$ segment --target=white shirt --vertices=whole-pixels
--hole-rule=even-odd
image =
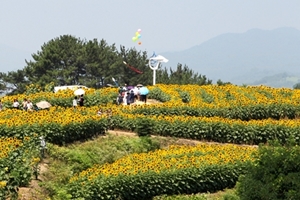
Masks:
[[[19,102],[17,101],[15,102],[13,102],[13,107],[15,107],[15,108],[19,107]]]
[[[27,104],[27,108],[28,110],[32,110],[33,109],[33,105],[32,102],[28,102]]]
[[[73,106],[77,106],[77,100],[75,99],[73,99]]]

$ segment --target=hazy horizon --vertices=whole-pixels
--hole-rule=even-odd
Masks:
[[[226,33],[241,33],[256,28],[266,30],[270,30],[282,27],[293,27],[300,30],[300,14],[297,10],[300,6],[300,1],[292,0],[287,2],[278,0],[253,0],[243,1],[235,0],[219,1],[215,0],[207,1],[201,0],[197,1],[191,0],[173,0],[172,3],[157,0],[141,2],[133,0],[129,1],[115,0],[109,1],[89,0],[84,1],[74,0],[68,0],[60,1],[56,0],[48,1],[33,0],[21,1],[12,0],[2,2],[0,9],[0,23],[2,31],[0,33],[0,44],[4,44],[13,48],[32,53],[37,52],[43,44],[54,38],[67,34],[83,39],[104,39],[110,44],[122,45],[128,48],[134,47],[138,50],[145,50],[151,52],[180,51],[202,43],[216,36]],[[142,29],[141,46],[131,41],[137,29]]]

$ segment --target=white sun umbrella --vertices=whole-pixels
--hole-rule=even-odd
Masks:
[[[74,91],[74,95],[78,95],[76,96],[81,95],[85,94],[85,90],[84,90],[80,88],[81,89],[78,89]]]
[[[52,107],[51,106],[51,104],[49,102],[45,101],[41,101],[37,103],[36,104],[37,107],[43,109]]]

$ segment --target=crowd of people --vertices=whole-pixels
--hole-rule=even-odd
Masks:
[[[136,86],[128,86],[125,83],[123,87],[119,87],[119,90],[117,99],[117,103],[120,105],[130,105],[136,102],[136,101],[140,101],[146,103],[147,99],[147,94],[141,94],[140,91],[141,88],[145,86],[140,85]]]
[[[15,109],[21,109],[27,111],[35,111],[39,110],[38,106],[33,104],[31,101],[31,100],[24,98],[22,103],[19,103],[18,99],[14,99],[12,104],[12,108]],[[72,103],[72,105],[75,109],[78,105],[80,106],[84,106],[84,96],[82,95],[78,95],[80,96],[75,96]],[[0,99],[0,110],[2,110],[2,103]]]
[[[117,104],[122,105],[130,105],[138,101],[146,103],[147,99],[147,94],[142,94],[140,93],[140,89],[145,86],[140,85],[136,86],[127,86],[127,84],[124,84],[124,86],[119,87],[118,95],[117,100]],[[31,102],[31,100],[24,98],[22,103],[20,104],[18,100],[19,99],[14,99],[12,104],[12,108],[15,109],[21,109],[27,111],[31,111],[38,110],[39,108]],[[77,96],[76,95],[72,101],[72,105],[74,109],[78,106],[82,107],[83,105],[84,107],[84,95],[82,94]],[[96,114],[101,115],[102,111],[100,109]],[[2,110],[2,103],[0,99],[0,110]]]
[[[24,98],[22,103],[21,105],[17,99],[14,99],[12,106],[12,108],[17,109],[22,109],[26,111],[31,111],[39,109],[32,104],[31,100]]]

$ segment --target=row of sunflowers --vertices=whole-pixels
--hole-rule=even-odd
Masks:
[[[52,107],[48,110],[43,110],[35,112],[29,112],[21,110],[10,109],[0,112],[0,136],[7,137],[7,136],[20,138],[31,137],[35,133],[46,138],[49,142],[60,145],[94,137],[98,135],[105,134],[106,129],[121,129],[134,131],[142,120],[148,120],[149,124],[152,124],[152,134],[211,141],[220,142],[226,142],[242,144],[255,144],[264,143],[268,140],[273,139],[279,139],[283,144],[287,138],[293,137],[299,144],[300,124],[300,119],[283,119],[277,120],[273,119],[255,120],[244,121],[239,119],[224,118],[215,116],[211,117],[202,117],[178,115],[154,115],[136,114],[128,113],[128,108],[121,109],[120,106],[112,105],[102,106],[102,110],[111,110],[111,115],[104,114],[97,115],[98,106],[73,108],[56,107]],[[132,111],[140,108],[136,107]]]
[[[167,107],[182,106],[186,104],[182,100],[182,92],[184,92],[190,96],[186,102],[188,106],[197,108],[201,107],[206,108],[219,108],[241,106],[245,106],[261,104],[265,105],[276,104],[281,104],[298,105],[300,101],[300,91],[286,88],[273,88],[265,86],[245,86],[226,85],[222,86],[214,85],[206,85],[202,86],[196,85],[165,85],[160,84],[148,87],[150,91],[149,97],[154,96],[154,91],[158,89],[163,93],[170,97],[167,102],[163,105]],[[16,98],[21,101],[25,98],[29,99],[33,102],[37,102],[41,100],[45,100],[55,105],[61,104],[64,100],[69,102],[63,102],[70,106],[72,105],[72,99],[74,96],[74,91],[69,89],[65,90],[60,90],[56,93],[52,92],[38,91],[35,93],[27,93],[10,96],[4,96],[1,100],[8,108]],[[103,100],[102,98],[111,98],[117,97],[118,89],[119,88],[107,87],[108,88],[96,89],[91,88],[86,91],[85,97],[92,100],[85,106],[93,106],[99,103],[107,103],[112,101],[110,100]],[[99,100],[95,102],[94,98]],[[103,102],[99,101],[100,98]]]
[[[217,144],[203,144],[205,143],[194,146],[171,146],[167,149],[163,149],[148,153],[132,154],[124,157],[111,164],[105,164],[101,166],[96,165],[72,177],[67,187],[69,193],[75,199],[149,199],[155,196],[166,194],[212,192],[223,189],[227,187],[233,187],[239,176],[245,172],[243,163],[253,161],[256,150],[254,147],[239,146],[230,144],[223,145]]]

